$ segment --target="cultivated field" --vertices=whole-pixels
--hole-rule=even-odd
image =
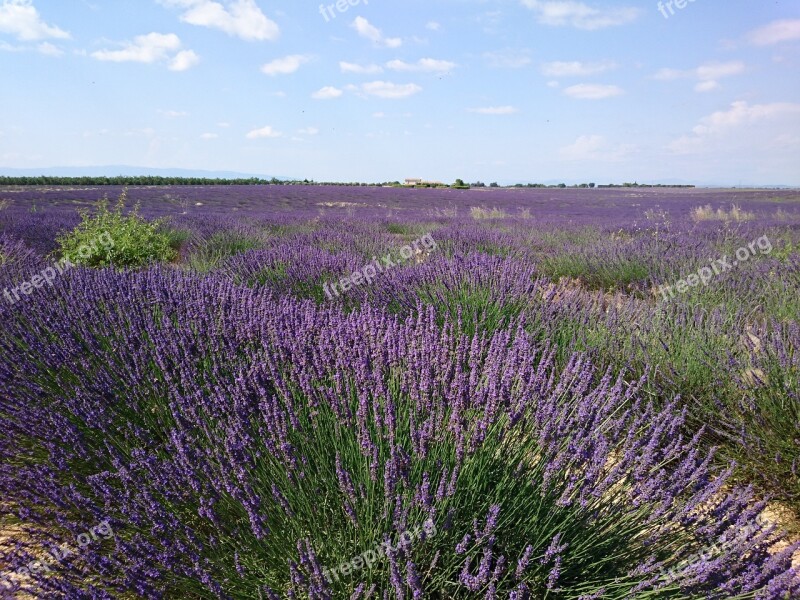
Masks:
[[[104,193],[114,202],[123,189],[3,188],[0,196],[0,594],[48,598],[497,598],[567,600],[642,598],[800,598],[800,225],[800,191],[625,189],[408,189],[363,187],[237,186],[130,188],[124,205],[139,216],[93,210]]]

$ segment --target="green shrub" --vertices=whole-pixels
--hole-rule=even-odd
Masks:
[[[177,247],[182,237],[164,227],[165,219],[148,221],[138,213],[138,203],[131,212],[123,213],[127,193],[123,191],[114,207],[110,209],[107,197],[101,200],[93,214],[86,211],[81,211],[81,223],[73,230],[57,238],[59,255],[74,264],[92,267],[140,267],[155,262],[169,262],[177,257]]]
[[[188,259],[188,266],[197,273],[208,273],[218,266],[225,258],[264,246],[264,240],[230,231],[221,231],[213,234],[207,239],[203,240],[197,245],[197,249],[191,253]]]

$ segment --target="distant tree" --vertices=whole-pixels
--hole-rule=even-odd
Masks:
[[[498,186],[500,185],[496,182],[493,182],[489,184],[489,187],[494,188],[500,187]]]
[[[567,187],[565,183],[559,183],[557,187],[562,189]]]
[[[589,183],[588,186],[590,188],[595,188],[596,184],[594,183]]]

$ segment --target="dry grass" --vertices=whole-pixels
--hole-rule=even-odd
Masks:
[[[754,213],[745,211],[736,205],[731,205],[730,212],[720,207],[715,211],[710,204],[692,209],[691,213],[691,217],[695,222],[706,221],[743,222],[752,220],[756,217]]]
[[[782,221],[790,221],[795,220],[798,216],[794,213],[786,212],[783,208],[778,208],[774,215],[774,219]]]
[[[507,218],[508,214],[503,210],[496,207],[489,209],[482,207],[470,207],[470,214],[474,220],[486,220]]]

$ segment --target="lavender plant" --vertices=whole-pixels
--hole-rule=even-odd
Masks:
[[[563,369],[554,365],[555,349],[530,337],[521,321],[498,331],[463,335],[461,325],[425,306],[402,318],[368,305],[353,313],[234,285],[222,277],[194,278],[171,270],[151,269],[136,273],[80,270],[66,274],[54,298],[32,297],[23,312],[0,307],[7,330],[0,339],[0,414],[7,434],[0,442],[0,491],[27,534],[11,557],[12,569],[30,563],[40,545],[58,542],[106,518],[117,534],[49,573],[30,574],[39,595],[56,598],[270,598],[459,597],[569,598],[788,598],[800,583],[790,564],[796,544],[774,551],[783,535],[757,518],[764,506],[749,489],[728,485],[732,468],[718,469],[697,436],[684,437],[685,410],[651,405],[639,396],[643,383],[597,370],[585,356],[574,354]],[[367,569],[331,576],[333,570],[383,542],[386,556]],[[412,545],[395,541],[424,522],[435,524]]]

